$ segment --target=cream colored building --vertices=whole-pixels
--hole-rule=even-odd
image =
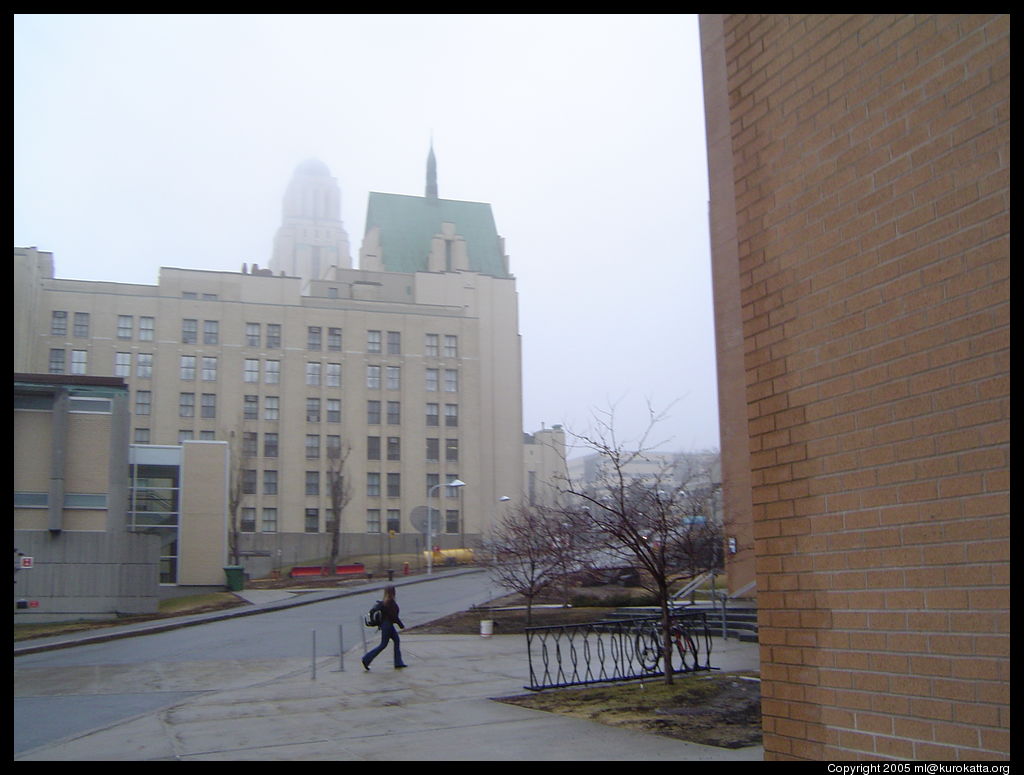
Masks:
[[[518,499],[524,491],[520,346],[517,293],[488,204],[372,193],[361,261],[372,269],[350,268],[346,236],[337,215],[336,183],[322,164],[305,162],[290,185],[269,271],[249,266],[238,272],[162,267],[156,285],[69,280],[56,277],[52,255],[33,248],[15,248],[15,370],[28,372],[122,377],[130,388],[130,442],[155,448],[202,441],[227,442],[246,489],[240,513],[244,565],[255,576],[281,565],[321,561],[326,557],[331,509],[327,486],[330,449],[347,450],[344,474],[351,498],[342,515],[342,555],[416,550],[424,545],[415,516],[432,507],[442,530],[434,542],[444,547],[470,545],[495,515],[494,505],[502,495]],[[210,583],[190,560],[212,544],[197,532],[179,547],[175,584]],[[227,557],[208,557],[198,565],[219,570]],[[467,483],[461,488],[434,487],[457,478]]]

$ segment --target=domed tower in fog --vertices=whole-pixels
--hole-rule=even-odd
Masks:
[[[341,191],[336,178],[332,176],[327,165],[318,160],[310,159],[300,164],[296,169],[284,195],[282,211],[282,222],[275,238],[273,252],[269,267],[275,273],[303,278],[305,287],[310,281],[327,278],[335,267],[352,268],[348,237],[340,217]]]

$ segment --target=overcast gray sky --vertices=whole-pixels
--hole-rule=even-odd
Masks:
[[[58,277],[156,284],[159,266],[238,271],[243,263],[268,263],[283,194],[295,166],[311,156],[326,162],[342,188],[342,215],[357,262],[369,191],[423,195],[427,152],[433,136],[441,197],[491,203],[517,282],[523,343],[524,431],[560,423],[577,432],[592,426],[592,413],[615,407],[617,435],[627,441],[643,431],[648,403],[670,415],[655,432],[665,451],[719,447],[707,211],[707,171],[697,19],[689,15],[18,15],[14,25],[14,244],[54,252]]]

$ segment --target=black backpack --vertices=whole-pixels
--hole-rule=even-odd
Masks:
[[[380,600],[365,616],[364,619],[365,626],[370,627],[380,627],[382,623],[382,610]]]

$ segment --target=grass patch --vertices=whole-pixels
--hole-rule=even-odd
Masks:
[[[158,613],[141,615],[120,615],[114,618],[101,620],[82,620],[63,622],[29,623],[20,623],[16,618],[14,626],[14,642],[38,638],[49,637],[95,630],[101,630],[109,627],[227,609],[245,605],[247,602],[230,592],[215,592],[204,594],[166,599],[159,602]]]
[[[501,702],[597,722],[610,726],[637,730],[716,747],[733,749],[761,744],[760,684],[752,673],[676,675],[672,686],[659,679],[589,687],[557,689],[496,699]]]

